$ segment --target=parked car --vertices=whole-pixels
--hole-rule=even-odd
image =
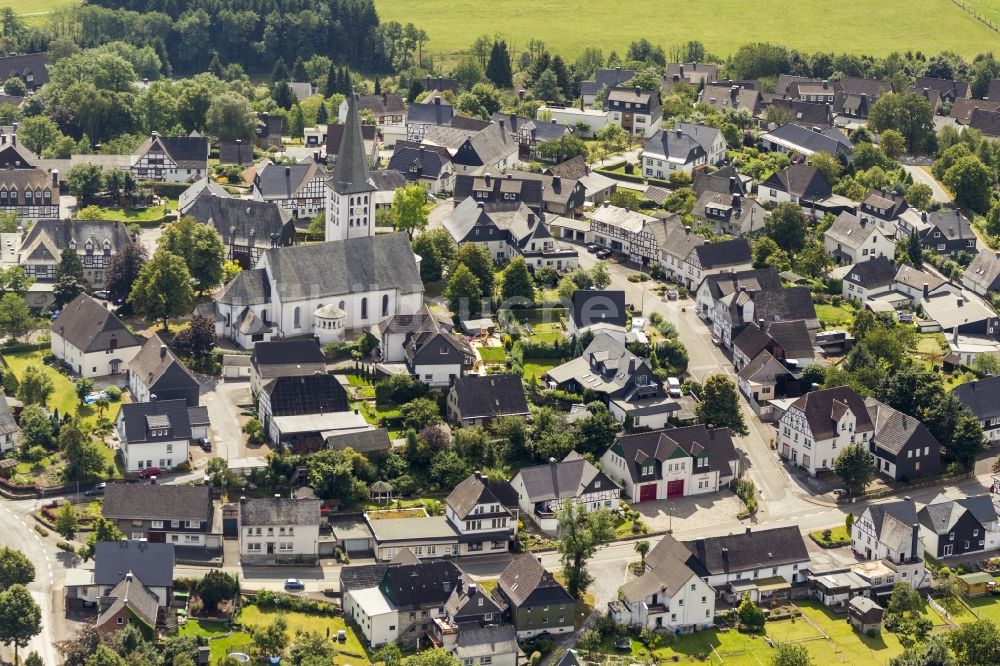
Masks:
[[[588,253],[594,254],[601,250],[601,246],[594,244],[588,244],[586,247]]]
[[[679,296],[679,294],[678,290],[674,289],[675,290],[670,290],[668,293],[668,300],[671,301],[677,301]]]
[[[671,397],[681,397],[682,393],[680,380],[676,377],[668,377],[667,382],[668,386],[668,390]]]
[[[610,249],[605,248],[598,251],[595,256],[600,259],[607,259],[611,257],[612,253]]]
[[[160,468],[156,467],[149,467],[139,471],[138,475],[140,479],[147,479],[153,477],[159,476],[161,472]]]
[[[102,482],[85,491],[85,496],[101,496],[105,494],[107,484],[106,482]]]
[[[284,581],[284,590],[298,590],[300,591],[305,589],[305,583],[299,579],[295,578],[289,578]]]
[[[198,439],[198,444],[204,451],[209,452],[212,450],[211,441],[207,437],[203,437]]]
[[[722,342],[720,337],[716,335],[712,334],[712,343],[717,346],[721,346]]]

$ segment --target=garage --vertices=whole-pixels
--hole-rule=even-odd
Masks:
[[[640,486],[638,499],[640,502],[647,501],[652,501],[656,499],[656,495],[657,485],[654,483]]]
[[[678,497],[682,497],[684,494],[684,481],[682,478],[681,480],[669,481],[667,485],[667,499]]]

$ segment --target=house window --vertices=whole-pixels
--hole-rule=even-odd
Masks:
[[[368,304],[367,297],[363,297],[361,301],[361,319],[368,319]]]
[[[151,528],[154,529],[162,529],[164,525],[163,521],[161,520],[155,520],[151,521]]]
[[[296,329],[300,328],[300,307],[296,306],[293,310],[293,325]]]

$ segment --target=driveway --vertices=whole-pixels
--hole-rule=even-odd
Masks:
[[[207,406],[210,424],[210,438],[213,444],[213,455],[228,460],[248,456],[238,415],[242,409],[238,405],[244,401],[240,394],[249,390],[249,381],[224,381],[220,378],[199,376],[202,405]]]
[[[920,166],[914,165],[905,165],[904,163],[903,168],[912,176],[914,183],[922,183],[932,187],[932,200],[942,203],[951,203],[952,199],[949,195],[933,176]]]
[[[692,531],[704,530],[706,525],[722,528],[728,526],[738,530],[744,522],[735,518],[742,507],[742,502],[727,489],[719,492],[664,500],[649,501],[631,504],[632,509],[642,514],[642,519],[653,532],[660,532],[672,529],[675,534],[682,534]]]

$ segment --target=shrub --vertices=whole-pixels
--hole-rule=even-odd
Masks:
[[[104,393],[109,402],[119,402],[122,397],[122,393],[121,389],[116,386],[111,386],[106,389]]]
[[[57,548],[58,548],[64,551],[69,552],[75,553],[76,551],[75,547],[67,541],[60,541],[56,544]]]
[[[34,529],[40,536],[45,537],[49,536],[49,531],[43,527],[39,525],[34,525]]]

